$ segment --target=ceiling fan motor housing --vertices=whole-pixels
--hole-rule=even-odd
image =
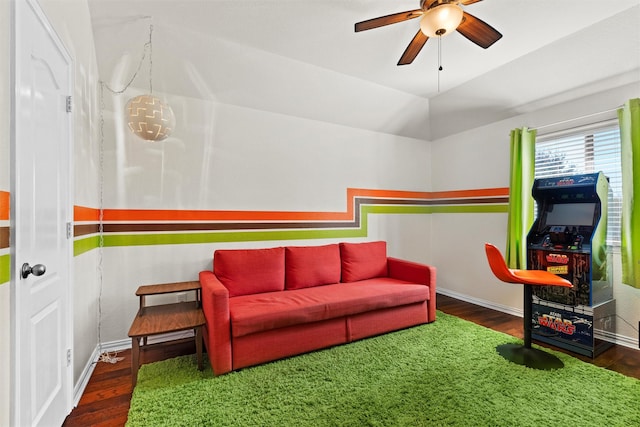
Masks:
[[[457,4],[460,2],[457,0],[420,0],[420,8],[424,11],[443,4],[447,4],[454,3],[452,4]]]
[[[437,0],[433,1],[428,5],[426,0],[422,4],[423,8],[427,5],[427,9],[423,9],[423,15],[420,22],[420,27],[423,33],[428,37],[441,37],[451,33],[457,29],[464,17],[462,8],[458,5],[456,1],[449,1]]]

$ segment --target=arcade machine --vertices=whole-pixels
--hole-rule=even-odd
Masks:
[[[574,288],[566,288],[547,286],[534,287],[532,305],[532,338],[562,348],[593,358],[614,344],[595,337],[597,331],[599,336],[615,333],[615,302],[613,296],[611,256],[606,244],[607,217],[609,190],[608,180],[603,173],[598,173],[536,179],[531,193],[538,206],[537,217],[527,237],[527,255],[528,269],[548,270],[572,282]]]

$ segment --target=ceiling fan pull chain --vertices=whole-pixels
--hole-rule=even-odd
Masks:
[[[149,39],[148,43],[149,49],[149,83],[150,91],[149,93],[153,94],[153,83],[152,78],[153,74],[152,69],[153,69],[152,50],[152,42],[153,24],[151,24],[149,30]]]
[[[442,65],[441,48],[441,42],[442,36],[439,36],[438,39],[438,94],[440,91],[440,76],[441,72],[443,69]]]

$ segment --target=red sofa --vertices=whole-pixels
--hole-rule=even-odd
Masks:
[[[212,271],[202,271],[199,275],[202,291],[202,303],[206,324],[203,337],[215,376],[235,370],[412,326],[435,321],[436,308],[436,269],[430,266],[386,256],[386,242],[377,242],[332,244],[320,246],[294,246],[263,249],[229,250],[215,250]]]

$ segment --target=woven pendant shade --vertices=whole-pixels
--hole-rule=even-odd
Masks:
[[[160,141],[165,139],[170,136],[175,126],[175,117],[171,108],[164,102],[150,94],[145,94],[130,99],[127,104],[128,120],[128,124],[131,131],[138,136],[143,139],[151,141]]]

